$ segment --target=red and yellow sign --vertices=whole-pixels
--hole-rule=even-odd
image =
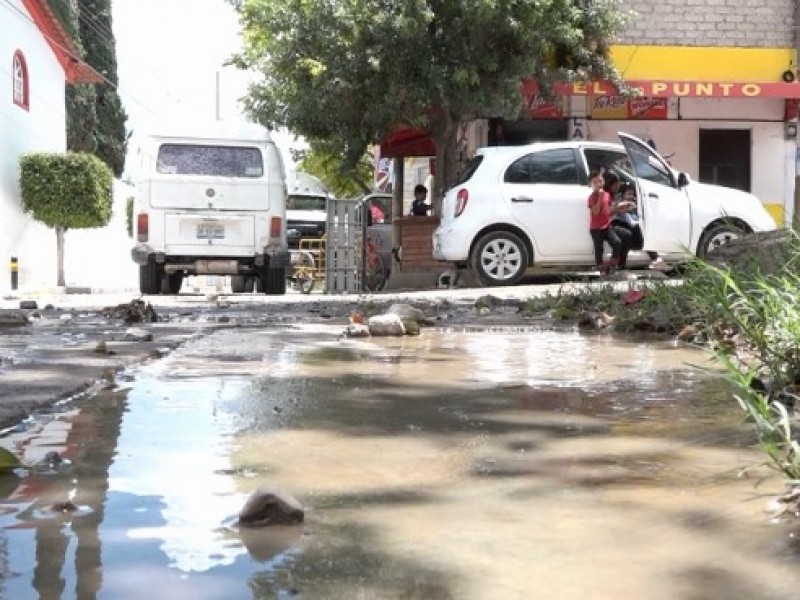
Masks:
[[[625,81],[637,96],[652,98],[687,97],[702,98],[800,98],[800,83],[761,82],[677,81],[655,80],[651,81]],[[567,96],[599,96],[618,95],[619,91],[613,84],[603,81],[595,81],[587,83],[579,82],[567,84],[555,84],[554,89],[557,94]]]
[[[666,98],[628,98],[617,96],[604,95],[591,97],[590,114],[593,119],[617,119],[662,120],[667,118],[668,110]]]
[[[559,97],[552,100],[548,100],[537,93],[527,93],[524,90],[525,104],[527,113],[529,117],[537,119],[559,119],[564,116],[563,109],[563,99]]]
[[[716,81],[632,80],[624,82],[633,90],[635,97],[654,98],[687,97],[700,98],[773,98],[800,99],[800,82],[785,83],[781,82],[728,82]],[[593,81],[590,82],[554,83],[553,92],[558,96],[619,96],[619,90],[608,81]],[[523,83],[522,89],[526,99],[537,95],[540,89],[535,82],[528,80]]]

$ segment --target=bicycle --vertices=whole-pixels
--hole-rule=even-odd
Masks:
[[[365,291],[374,292],[381,291],[385,286],[387,278],[387,274],[384,262],[378,251],[379,249],[369,236],[366,236],[364,247],[364,264],[363,271],[362,286]]]

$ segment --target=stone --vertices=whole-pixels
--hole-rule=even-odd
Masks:
[[[126,341],[144,342],[153,341],[153,334],[150,332],[143,329],[133,328],[129,328],[125,333],[123,338],[125,342]]]
[[[398,303],[396,304],[392,304],[386,312],[386,314],[393,314],[399,316],[404,321],[412,321],[418,324],[427,321],[423,311],[408,304]]]
[[[28,325],[29,322],[25,314],[14,310],[5,310],[0,312],[0,327],[18,327]]]
[[[247,527],[261,527],[275,525],[294,525],[304,522],[304,511],[300,502],[284,490],[272,487],[262,487],[253,492],[239,514],[239,525]]]
[[[481,309],[485,308],[489,309],[500,305],[504,302],[499,297],[491,295],[484,295],[475,300],[474,306],[480,311]]]
[[[344,336],[350,338],[364,338],[370,336],[370,330],[368,326],[364,324],[355,323],[348,325],[344,332]]]
[[[368,326],[370,335],[375,336],[401,336],[405,335],[405,327],[402,319],[397,315],[391,314],[373,316],[368,319]]]
[[[94,348],[94,352],[98,354],[110,355],[114,353],[114,352],[108,349],[107,344],[104,340],[100,340]]]
[[[405,330],[405,334],[409,336],[416,336],[420,335],[420,326],[418,322],[414,320],[404,320],[403,322]]]
[[[20,302],[20,309],[27,310],[34,310],[38,309],[38,305],[36,301],[32,300],[24,300]]]

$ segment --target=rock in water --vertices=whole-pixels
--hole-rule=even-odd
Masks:
[[[258,489],[252,494],[239,514],[239,524],[248,527],[260,527],[274,525],[292,525],[302,523],[304,519],[304,511],[301,504],[291,495],[281,489],[264,487]]]
[[[405,335],[405,329],[402,318],[395,314],[387,314],[374,316],[369,318],[368,323],[369,333],[373,336],[401,336]]]

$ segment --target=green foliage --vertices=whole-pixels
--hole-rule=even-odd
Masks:
[[[95,156],[85,153],[34,153],[23,155],[20,160],[21,173],[22,205],[25,211],[31,213],[34,218],[50,227],[58,227],[67,229],[100,227],[106,225],[111,217],[113,190],[113,175],[109,168]]]
[[[95,85],[89,84],[67,85],[66,92],[66,109],[67,148],[74,152],[83,152],[94,153],[98,147],[95,132],[97,124]]]
[[[133,238],[133,224],[134,204],[135,200],[133,196],[126,197],[126,230],[129,237]]]
[[[0,473],[6,473],[21,466],[22,465],[18,457],[7,449],[0,447]]]
[[[352,168],[362,159],[368,146],[380,140],[402,123],[430,132],[439,152],[443,145],[454,146],[458,124],[473,116],[519,116],[522,105],[520,82],[532,76],[545,85],[555,79],[599,77],[619,80],[606,58],[609,42],[627,18],[619,0],[517,0],[367,0],[356,2],[321,0],[229,0],[239,11],[243,27],[244,50],[232,60],[237,66],[257,71],[262,79],[251,87],[244,104],[252,117],[265,125],[283,125],[311,140],[323,140],[342,155],[344,163]]]
[[[112,28],[110,0],[82,0],[77,4],[78,12],[72,16],[77,45],[82,48],[84,60],[105,78],[104,82],[96,84],[85,84],[67,87],[67,146],[68,150],[94,153],[112,168],[115,176],[119,177],[123,171],[126,149],[126,137],[125,124],[127,117],[115,88],[118,81],[115,44]],[[60,4],[67,5],[71,3],[60,0]]]
[[[372,154],[365,154],[355,167],[350,167],[343,162],[341,155],[325,143],[317,141],[311,143],[309,149],[302,152],[299,157],[298,170],[314,175],[321,179],[337,198],[347,198],[356,197],[372,190],[374,167]]]
[[[800,448],[794,439],[795,407],[800,409],[800,308],[796,300],[800,295],[800,278],[797,267],[800,256],[800,239],[792,234],[782,250],[788,256],[780,268],[762,269],[759,260],[743,261],[735,271],[698,260],[694,262],[688,275],[695,282],[688,290],[693,302],[705,314],[706,334],[715,350],[716,357],[726,369],[728,378],[736,388],[738,401],[754,424],[762,447],[767,454],[770,464],[793,480],[800,480]]]
[[[59,0],[48,0],[47,4],[61,25],[70,37],[76,40],[78,39],[76,19],[72,9],[73,3],[69,1]]]

